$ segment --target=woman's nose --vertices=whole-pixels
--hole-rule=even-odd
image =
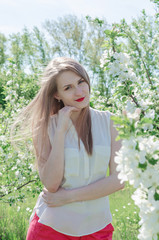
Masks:
[[[82,90],[79,86],[77,87],[76,87],[75,91],[75,95],[80,96],[82,95]]]

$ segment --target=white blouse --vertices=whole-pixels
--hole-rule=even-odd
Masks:
[[[65,164],[64,177],[60,187],[67,189],[71,189],[85,186],[98,180],[106,176],[108,165],[110,160],[111,146],[110,121],[110,112],[106,111],[99,111],[90,107],[92,125],[93,147],[93,152],[92,157],[88,155],[81,140],[80,143],[80,151],[78,147],[78,138],[77,133],[71,119],[69,122],[69,130],[65,137],[64,150]],[[112,217],[110,212],[108,196],[99,198],[94,200],[74,202],[58,207],[48,207],[40,194],[30,219],[31,221],[35,213],[38,215],[40,224],[41,223],[51,227],[57,231],[72,236],[81,236],[91,234],[102,229],[112,221]],[[48,130],[49,137],[52,144],[57,122],[57,115],[53,115],[50,119]]]

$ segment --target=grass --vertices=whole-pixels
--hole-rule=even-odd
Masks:
[[[126,187],[122,190],[113,194],[109,197],[110,205],[111,212],[113,217],[113,221],[112,223],[115,229],[113,237],[113,240],[135,240],[139,239],[137,237],[139,228],[139,224],[138,224],[140,219],[139,216],[139,210],[137,206],[136,206],[131,198],[131,196],[134,190],[129,186],[127,184]]]
[[[131,198],[133,191],[132,187],[127,186],[122,190],[113,194],[109,197],[110,201],[110,206],[113,217],[113,225],[115,229],[114,233],[113,240],[137,240],[138,230],[139,227],[138,222],[139,222],[138,209],[134,204]],[[12,207],[5,203],[1,203],[0,214],[0,240],[25,240],[29,222],[29,218],[32,210],[36,202],[37,197],[33,198],[29,197],[26,202],[18,204],[18,206],[14,205]],[[19,208],[20,205],[20,210]]]
[[[9,206],[8,204],[4,203],[1,204],[0,213],[0,240],[26,240],[27,228],[28,230],[29,224],[29,220],[33,207],[34,207],[38,196],[34,198],[32,197],[28,197],[26,201],[22,203],[18,203],[18,206],[16,205]]]
[[[21,212],[17,212],[17,207],[13,206],[11,207],[5,204],[1,204],[0,215],[0,240],[24,240],[26,239],[25,234],[26,236],[26,229],[28,218],[26,215],[25,209],[24,208]]]

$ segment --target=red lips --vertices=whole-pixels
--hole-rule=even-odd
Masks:
[[[80,102],[83,101],[85,97],[81,98],[80,98],[74,101]]]

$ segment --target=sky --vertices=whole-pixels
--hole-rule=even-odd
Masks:
[[[25,27],[31,29],[35,26],[41,28],[42,24],[46,20],[55,20],[59,17],[69,14],[75,15],[79,17],[88,15],[92,17],[98,17],[99,19],[106,18],[108,23],[120,22],[124,17],[129,24],[131,21],[132,17],[138,17],[143,9],[145,9],[147,14],[153,15],[155,12],[154,5],[148,0],[0,0],[0,32],[6,35],[19,32]]]

